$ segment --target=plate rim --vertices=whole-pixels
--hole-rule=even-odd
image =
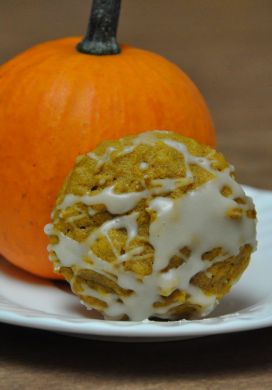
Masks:
[[[182,320],[164,323],[164,322],[147,321],[126,323],[119,321],[108,321],[96,319],[89,321],[76,320],[71,321],[47,317],[37,317],[29,315],[24,315],[5,310],[1,310],[2,315],[0,319],[2,323],[56,332],[78,335],[78,334],[94,336],[111,337],[156,338],[171,338],[196,337],[253,330],[272,326],[272,314],[264,318],[252,320],[244,319],[238,315],[228,321],[223,321],[219,323],[217,320],[228,316],[221,316],[209,319],[191,320]],[[70,328],[73,324],[73,329]]]

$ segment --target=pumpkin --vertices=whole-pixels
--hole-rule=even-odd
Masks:
[[[15,57],[0,68],[0,153],[1,157],[0,174],[0,252],[12,263],[34,274],[49,278],[57,278],[47,257],[47,239],[43,231],[44,225],[49,221],[50,211],[53,207],[57,193],[65,177],[74,163],[76,156],[93,149],[101,140],[118,138],[127,134],[134,134],[152,129],[172,130],[194,138],[200,142],[214,146],[214,128],[206,105],[196,86],[178,67],[157,54],[125,45],[119,46],[115,40],[120,6],[120,0],[108,1],[94,0],[86,37],[78,44],[80,38],[76,37],[61,39],[40,44]]]

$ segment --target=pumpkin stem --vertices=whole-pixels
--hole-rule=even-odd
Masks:
[[[86,35],[82,41],[77,46],[78,51],[85,54],[98,55],[106,55],[117,54],[121,51],[116,39],[121,0],[93,0],[92,8]]]

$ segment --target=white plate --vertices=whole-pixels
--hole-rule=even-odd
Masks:
[[[268,191],[245,187],[247,194],[253,197],[258,211],[258,250],[254,255],[248,268],[239,282],[225,298],[209,318],[191,321],[159,322],[148,321],[140,322],[130,322],[108,321],[103,320],[93,311],[88,311],[82,307],[77,298],[70,291],[65,282],[48,282],[32,276],[15,268],[4,260],[0,258],[0,321],[12,324],[64,333],[76,336],[116,341],[164,341],[190,338],[223,333],[242,331],[272,326],[272,255],[271,250],[272,228],[272,192]]]

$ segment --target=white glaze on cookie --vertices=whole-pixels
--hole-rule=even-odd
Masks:
[[[216,247],[223,247],[229,257],[238,255],[241,247],[248,244],[256,248],[256,222],[246,217],[246,211],[254,207],[252,200],[246,196],[242,188],[231,176],[233,170],[231,166],[220,172],[212,168],[212,158],[192,156],[185,144],[169,138],[158,138],[159,133],[167,136],[167,132],[155,132],[143,133],[131,140],[131,145],[125,146],[119,155],[130,154],[140,143],[151,145],[159,140],[182,155],[186,165],[186,176],[181,178],[156,179],[151,182],[151,187],[138,192],[122,193],[115,193],[114,186],[107,187],[97,194],[79,196],[68,193],[61,204],[56,207],[59,211],[78,203],[83,204],[89,207],[103,204],[113,216],[111,220],[104,223],[82,242],[78,243],[57,230],[53,225],[47,225],[45,233],[58,237],[58,243],[49,245],[49,252],[55,253],[59,261],[58,266],[91,269],[117,282],[120,287],[134,291],[131,295],[123,297],[121,302],[115,294],[102,295],[85,285],[84,293],[106,302],[108,306],[103,313],[106,318],[118,319],[126,315],[132,320],[142,320],[155,316],[168,318],[169,306],[155,308],[153,303],[159,300],[161,295],[169,295],[178,288],[188,295],[187,302],[200,305],[199,316],[207,315],[217,303],[216,295],[206,295],[202,290],[191,283],[191,278],[198,273],[206,270],[214,263],[226,259],[224,255],[211,261],[203,260],[200,256]],[[120,267],[115,268],[109,263],[96,255],[91,247],[100,236],[106,237],[116,258],[117,265],[142,255],[143,249],[141,245],[120,255],[111,241],[109,234],[111,229],[125,229],[127,233],[127,244],[138,235],[137,213],[133,210],[142,199],[148,200],[148,209],[157,215],[149,227],[149,242],[154,249],[153,273],[140,280],[132,271],[125,271]],[[215,178],[175,199],[167,195],[179,187],[191,184],[194,179],[189,164],[195,164],[213,174]],[[162,272],[172,258],[185,246],[191,249],[190,257],[177,268]],[[111,147],[100,157],[91,152],[87,155],[96,161],[99,168],[111,158],[111,153],[117,153],[115,148]],[[237,207],[236,198],[246,199],[245,204],[239,204],[239,208],[243,210],[243,215],[238,220],[227,217],[228,210]],[[221,190],[225,185],[233,191],[230,197],[223,196]],[[139,168],[144,171],[149,168],[143,161]]]

